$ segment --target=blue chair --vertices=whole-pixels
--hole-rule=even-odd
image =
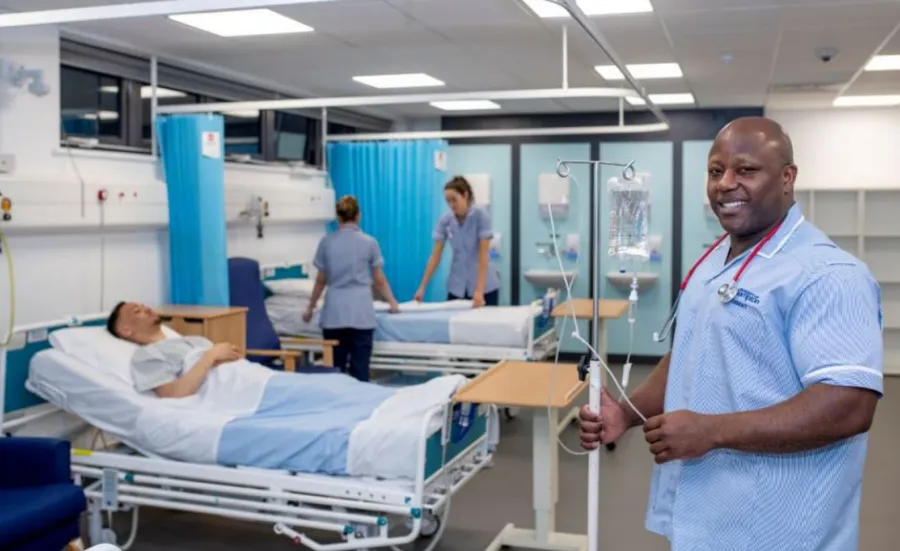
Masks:
[[[297,359],[302,359],[310,351],[322,351],[324,368],[331,368],[333,364],[333,348],[338,345],[338,341],[319,339],[295,338],[280,338],[266,312],[264,288],[258,261],[247,258],[236,257],[228,259],[230,298],[230,305],[248,308],[246,328],[247,359],[275,369],[313,373],[323,372],[322,368],[298,365]]]
[[[71,481],[71,450],[69,442],[57,439],[39,438],[0,437],[0,549],[7,551],[34,551],[61,550],[80,536],[80,516],[87,507],[83,490]]]

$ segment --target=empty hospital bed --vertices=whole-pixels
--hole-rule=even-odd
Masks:
[[[376,324],[372,369],[400,371],[453,373],[475,376],[503,359],[538,360],[551,356],[558,345],[554,321],[544,315],[541,301],[522,306],[501,306],[472,309],[470,301],[450,301],[434,303],[402,303],[400,313],[387,313],[387,304],[376,302]],[[313,280],[292,278],[265,281],[270,296],[265,301],[267,313],[277,332],[284,336],[321,337],[317,317],[306,323],[301,317],[308,306]]]
[[[47,340],[35,342],[33,326],[24,340],[33,343],[20,350],[3,351],[4,381],[22,384],[18,366],[27,365],[27,390],[116,438],[123,444],[110,451],[76,450],[72,469],[89,500],[91,543],[103,542],[102,512],[151,506],[273,524],[275,530],[313,549],[362,549],[404,544],[434,529],[446,500],[490,461],[489,431],[494,411],[486,406],[469,412],[451,408],[450,397],[465,379],[461,377],[439,377],[417,387],[387,388],[358,382],[342,374],[299,374],[276,372],[244,360],[216,367],[197,396],[174,400],[134,392],[127,366],[134,346],[109,336],[102,327],[80,327],[52,331]],[[338,533],[337,542],[320,543],[303,534],[304,529]],[[392,537],[387,532],[400,518],[411,527],[407,534]]]

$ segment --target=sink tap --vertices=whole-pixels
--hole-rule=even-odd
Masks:
[[[550,241],[546,242],[536,242],[535,244],[538,248],[538,252],[543,255],[547,257],[552,257],[556,256],[557,252],[557,245],[555,241]]]

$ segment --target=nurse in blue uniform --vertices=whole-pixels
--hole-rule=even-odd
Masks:
[[[327,285],[328,289],[320,316],[320,324],[325,339],[337,340],[339,344],[334,351],[335,365],[361,381],[368,381],[370,360],[373,347],[373,337],[376,321],[372,290],[374,286],[389,303],[391,312],[398,312],[399,308],[382,268],[383,260],[379,245],[375,239],[361,231],[358,224],[361,214],[357,200],[351,196],[343,196],[336,205],[336,212],[339,223],[339,229],[323,238],[316,251],[314,265],[318,271],[311,298],[303,318],[308,323],[312,318],[317,304]]]
[[[426,287],[441,261],[445,243],[449,240],[452,250],[452,260],[450,272],[447,282],[448,300],[471,299],[474,307],[499,305],[499,273],[491,263],[489,257],[490,242],[493,237],[490,215],[483,209],[477,206],[471,186],[465,178],[456,176],[444,186],[445,199],[451,210],[439,219],[433,235],[435,244],[419,288],[415,295],[415,301],[422,301]]]

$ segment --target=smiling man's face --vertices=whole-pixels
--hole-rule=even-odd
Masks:
[[[774,121],[762,118],[745,118],[731,122],[718,136],[709,153],[707,175],[707,194],[713,210],[725,230],[734,238],[750,239],[766,232],[783,218],[793,201],[793,186],[797,171],[792,162],[792,152],[788,138]]]

